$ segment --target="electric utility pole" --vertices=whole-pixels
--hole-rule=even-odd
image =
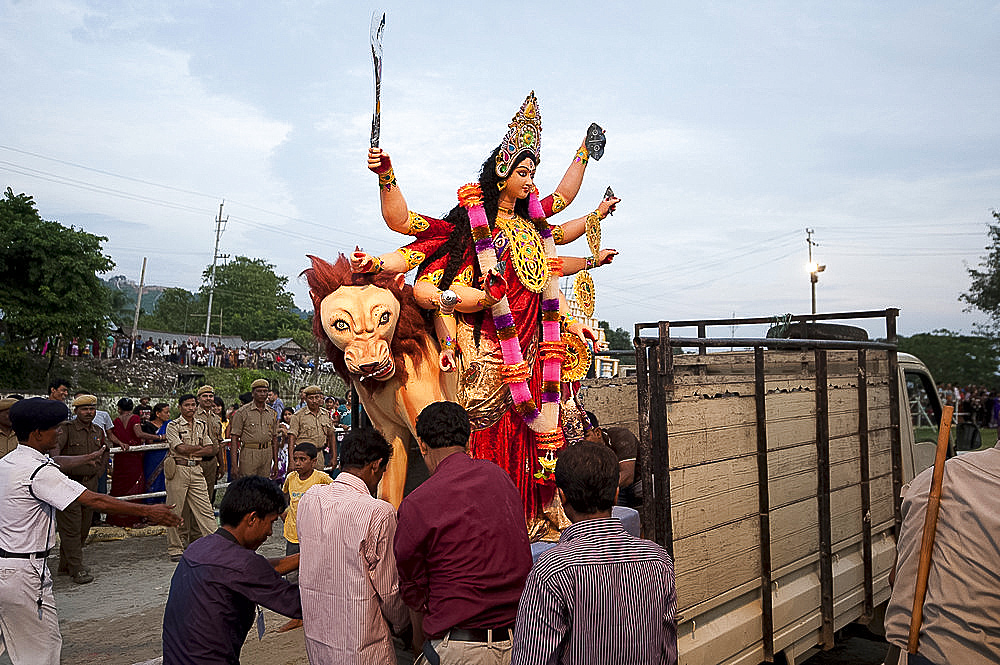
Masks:
[[[816,306],[816,285],[818,281],[818,273],[825,271],[826,266],[817,263],[813,261],[812,248],[819,245],[811,239],[815,230],[806,228],[807,237],[807,241],[809,257],[808,270],[810,274],[812,315],[815,315],[817,311]]]
[[[228,220],[228,215],[224,220],[222,216],[224,201],[220,204],[219,213],[216,222],[216,232],[212,266],[210,271],[209,282],[209,288],[208,309],[206,318],[205,339],[207,345],[210,332],[210,324],[212,316],[212,309],[214,293],[216,273],[216,264],[219,257],[219,242],[223,231]]]

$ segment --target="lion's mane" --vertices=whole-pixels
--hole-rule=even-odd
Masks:
[[[425,361],[425,355],[433,352],[426,321],[413,296],[412,286],[405,284],[400,288],[396,287],[394,280],[396,273],[382,272],[374,275],[353,273],[349,259],[341,253],[333,264],[315,256],[308,255],[313,266],[302,272],[310,288],[310,295],[314,309],[313,324],[313,335],[325,345],[326,357],[333,363],[336,371],[350,385],[350,375],[344,358],[345,354],[327,336],[322,325],[320,304],[324,298],[343,286],[355,286],[374,285],[390,291],[400,303],[400,315],[389,347],[395,364],[396,377],[404,384],[407,379],[405,357],[409,356],[415,366]],[[388,382],[375,382],[372,392],[382,390]]]

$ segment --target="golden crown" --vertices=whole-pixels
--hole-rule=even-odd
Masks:
[[[532,90],[526,98],[524,102],[509,124],[509,129],[500,146],[500,150],[496,160],[496,175],[501,178],[507,178],[514,165],[512,160],[524,150],[530,151],[537,165],[540,160],[541,128],[541,119],[537,100]]]

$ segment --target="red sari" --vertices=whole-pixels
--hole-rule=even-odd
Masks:
[[[119,452],[114,455],[110,491],[111,496],[123,496],[142,493],[145,491],[145,479],[143,469],[143,453]],[[141,422],[140,416],[133,414],[123,426],[121,416],[114,418],[112,432],[117,438],[128,446],[141,445],[143,441],[134,434],[134,427]],[[135,516],[116,514],[109,514],[107,520],[111,524],[123,527],[133,527],[140,523],[143,519]]]

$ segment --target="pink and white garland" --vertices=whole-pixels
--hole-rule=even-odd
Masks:
[[[535,402],[527,383],[531,371],[524,359],[506,294],[490,308],[505,364],[505,377],[516,409],[532,431],[542,434],[551,434],[559,428],[559,384],[561,377],[561,357],[556,353],[543,353],[541,409]],[[497,257],[492,233],[484,210],[481,188],[477,182],[461,187],[458,191],[459,202],[467,210],[481,274],[486,275],[497,266]],[[543,288],[541,301],[543,342],[542,349],[550,349],[561,344],[557,272],[551,270],[548,280]],[[550,229],[544,225],[541,234],[546,261],[556,256],[556,246]],[[544,219],[545,215],[536,193],[529,194],[529,214],[532,220]]]

